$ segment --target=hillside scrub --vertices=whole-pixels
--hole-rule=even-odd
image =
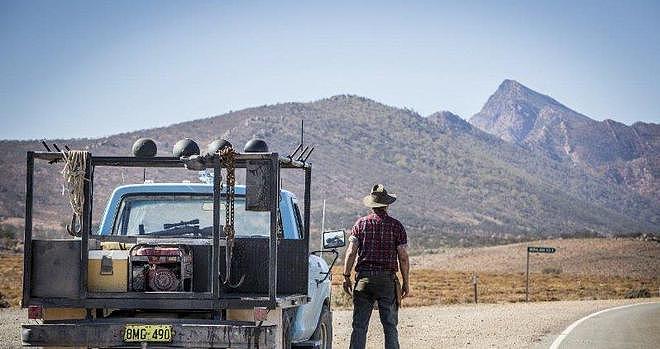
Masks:
[[[305,119],[305,136],[316,145],[311,161],[314,165],[312,189],[313,197],[311,222],[315,225],[321,221],[322,198],[327,201],[326,226],[347,229],[366,211],[359,200],[374,183],[383,183],[400,198],[391,209],[392,215],[401,220],[423,248],[472,245],[471,241],[483,238],[492,239],[537,238],[582,232],[625,233],[657,231],[660,224],[657,220],[658,203],[622,185],[615,185],[610,181],[570,162],[556,159],[541,151],[510,143],[477,128],[451,113],[438,113],[425,117],[413,111],[389,106],[359,96],[342,95],[307,103],[286,103],[250,108],[221,115],[164,127],[94,139],[60,140],[74,149],[87,149],[95,155],[127,155],[135,138],[150,137],[158,143],[159,155],[167,155],[175,142],[185,137],[194,137],[202,147],[217,137],[227,138],[238,148],[254,136],[265,139],[272,150],[286,155],[295,148],[299,140],[300,121]],[[5,165],[0,170],[5,190],[0,192],[0,217],[21,217],[25,208],[23,195],[26,151],[42,149],[38,141],[0,141],[0,159]],[[55,225],[70,214],[70,207],[60,192],[62,183],[61,164],[39,163],[35,170],[35,224]],[[141,169],[99,168],[95,171],[93,221],[98,223],[109,194],[117,185],[143,182]],[[192,171],[180,170],[148,169],[147,178],[158,182],[190,180],[197,181],[197,174]],[[302,186],[302,177],[282,175],[282,187],[295,191]]]
[[[660,286],[660,280],[629,277],[583,276],[564,274],[555,274],[533,273],[530,277],[530,302],[547,301],[612,299],[651,297],[649,289],[657,290]],[[423,269],[411,271],[411,296],[403,301],[403,307],[410,307],[443,304],[473,303],[472,272],[466,272]],[[525,273],[478,273],[478,303],[494,303],[525,302]],[[332,301],[334,306],[341,308],[352,308],[351,298],[344,293],[341,287],[341,278],[335,277],[332,282],[333,288]],[[341,275],[341,269],[335,269],[334,275]]]

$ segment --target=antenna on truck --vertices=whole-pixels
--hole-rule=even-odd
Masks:
[[[301,126],[300,143],[291,154],[286,157],[290,159],[289,160],[293,161],[293,160],[305,163],[309,158],[311,154],[314,150],[316,146],[304,146],[304,119],[301,119]]]

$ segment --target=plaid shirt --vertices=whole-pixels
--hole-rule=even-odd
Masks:
[[[402,224],[397,220],[389,216],[385,213],[381,214],[371,213],[372,214],[359,218],[353,227],[351,233],[349,240],[357,244],[358,248],[358,254],[356,267],[356,271],[389,271],[396,272],[398,268],[397,248],[398,246],[407,244],[407,234]]]

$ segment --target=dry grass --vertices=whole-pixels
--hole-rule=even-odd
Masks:
[[[630,290],[649,289],[651,297],[657,295],[660,288],[658,273],[659,254],[660,248],[657,243],[628,240],[586,239],[582,240],[559,240],[539,242],[539,244],[557,247],[557,253],[552,255],[534,255],[530,278],[530,301],[602,299],[624,298]],[[412,267],[411,280],[412,296],[404,300],[404,306],[417,306],[437,304],[473,303],[472,270],[477,270],[479,278],[478,293],[479,303],[522,302],[525,298],[524,254],[524,243],[504,246],[488,247],[477,249],[455,249],[448,252],[415,257],[416,264]],[[0,254],[0,292],[11,305],[18,306],[21,296],[22,270],[22,256],[14,254]],[[337,266],[334,271],[333,288],[333,305],[340,308],[351,306],[351,300],[341,290],[341,270]]]
[[[580,300],[624,298],[629,291],[648,289],[651,296],[658,295],[660,287],[659,273],[660,269],[660,246],[657,242],[628,239],[558,239],[478,248],[449,248],[413,257],[411,262],[411,297],[404,300],[403,306],[418,306],[436,304],[473,303],[472,272],[478,272],[478,301],[485,303],[520,302],[525,300],[525,260],[526,246],[552,246],[558,250],[553,254],[532,254],[530,261],[530,301]],[[333,304],[338,307],[350,307],[352,300],[341,291],[341,276],[333,280]],[[341,270],[335,269],[335,275],[341,275]]]
[[[649,289],[652,295],[657,295],[660,284],[657,278],[653,279],[637,277],[603,276],[590,276],[566,274],[554,274],[532,273],[530,277],[530,301],[584,300],[624,298],[629,290],[644,288]],[[425,269],[411,271],[411,296],[403,301],[403,306],[411,307],[438,304],[470,303],[474,301],[473,297],[472,273],[468,272]],[[525,273],[478,273],[478,302],[486,303],[521,302],[525,300]],[[336,276],[333,280],[333,306],[340,308],[351,307],[351,299],[341,291],[341,278]],[[341,269],[334,269],[334,275],[341,275]]]
[[[22,255],[14,254],[0,254],[0,294],[11,306],[18,306],[22,295],[22,278],[23,262]]]
[[[525,253],[527,246],[549,246],[557,248],[555,254],[532,254],[530,265],[530,272],[540,272],[548,268],[560,270],[567,274],[653,278],[657,279],[660,273],[660,243],[652,241],[643,241],[632,239],[593,238],[591,239],[557,239],[478,248],[448,248],[417,256],[411,258],[412,269],[438,269],[451,271],[482,272],[515,274],[525,271]]]

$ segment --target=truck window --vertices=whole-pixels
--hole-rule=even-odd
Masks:
[[[302,240],[304,233],[303,224],[301,218],[299,207],[296,201],[292,199],[292,206],[293,206],[296,225],[298,232],[299,236]]]
[[[205,236],[211,236],[213,229],[213,203],[211,195],[165,194],[150,194],[146,195],[132,195],[122,198],[120,206],[113,229],[113,235]],[[234,221],[236,236],[246,237],[257,236],[269,237],[270,233],[270,212],[245,211],[245,198],[236,196],[235,201],[235,217]],[[225,218],[225,203],[221,201],[220,214],[220,221],[224,226]]]

